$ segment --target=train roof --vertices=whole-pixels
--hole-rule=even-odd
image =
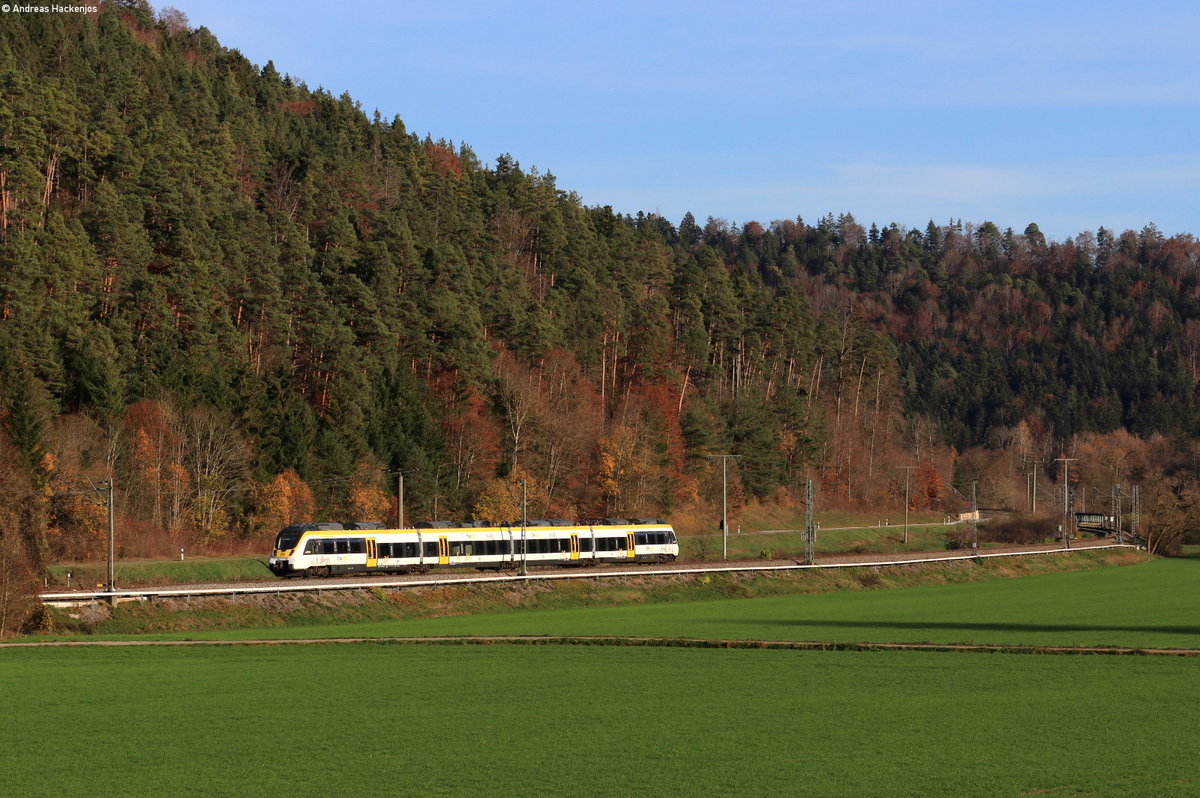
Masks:
[[[526,527],[548,528],[559,527],[574,527],[579,528],[603,526],[669,526],[665,520],[653,518],[627,518],[612,517],[600,519],[592,519],[578,522],[562,519],[532,519],[525,522]],[[396,530],[396,528],[380,522],[320,522],[314,523],[291,524],[283,529],[284,533]],[[425,521],[415,524],[413,528],[420,530],[429,529],[476,529],[513,528],[521,526],[520,522],[496,523],[476,520],[474,521]]]

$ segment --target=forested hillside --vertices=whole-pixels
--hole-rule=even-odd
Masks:
[[[93,554],[102,540],[103,508],[91,486],[112,478],[126,540],[192,541],[267,535],[295,520],[391,518],[398,470],[405,473],[407,518],[511,519],[517,515],[514,480],[527,479],[532,516],[697,515],[719,495],[720,453],[740,454],[730,473],[735,502],[788,500],[812,477],[826,502],[866,508],[896,502],[910,465],[922,506],[952,498],[951,481],[990,475],[999,502],[1023,467],[1093,447],[1097,482],[1120,483],[1156,461],[1171,474],[1195,463],[1149,457],[1195,434],[1193,387],[1200,372],[1200,245],[1190,236],[1100,229],[1063,242],[1046,241],[1033,223],[1019,234],[988,223],[864,229],[851,215],[743,224],[622,215],[594,206],[508,155],[484,164],[468,146],[409,132],[402,123],[248,61],[175,11],[156,17],[145,3],[106,3],[98,14],[7,14],[0,29],[0,416],[3,420],[0,526],[18,529],[35,562]],[[1112,443],[1144,455],[1110,469]]]

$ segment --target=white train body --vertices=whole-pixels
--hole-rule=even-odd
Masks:
[[[306,524],[289,526],[279,533],[268,567],[279,576],[328,576],[336,574],[421,572],[438,567],[472,567],[482,569],[509,569],[527,565],[583,565],[620,562],[641,563],[664,563],[677,559],[679,547],[672,526],[656,519],[606,519],[602,522],[583,525],[562,521],[532,521],[526,525],[482,526],[451,525],[444,522],[420,525],[411,529],[386,529],[380,524]]]

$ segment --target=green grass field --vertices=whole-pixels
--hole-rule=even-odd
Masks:
[[[421,619],[365,625],[355,630],[388,630],[390,634],[427,636],[477,634],[568,635],[631,635],[732,639],[963,643],[1044,646],[1056,645],[1200,648],[1200,561],[1157,560],[1138,565],[979,582],[883,590],[640,606],[625,606]],[[713,576],[737,589],[739,578]],[[313,636],[331,630],[309,629]]]
[[[491,646],[326,645],[259,648],[11,649],[0,653],[0,690],[6,698],[4,793],[14,795],[593,795],[988,795],[1057,794],[1192,795],[1200,785],[1194,770],[1192,731],[1198,707],[1196,662],[1179,658]]]
[[[1195,795],[1200,789],[1193,762],[1194,723],[1200,712],[1200,660],[1194,657],[750,650],[539,645],[406,645],[381,642],[242,647],[0,648],[5,794],[22,795],[695,795]],[[191,635],[201,637],[524,634],[695,637],[714,639],[976,642],[1016,644],[1200,648],[1200,560],[1180,559],[1004,580],[842,593],[568,609]],[[716,586],[736,597],[746,582],[732,577]]]
[[[568,608],[383,620],[334,625],[317,622],[245,629],[128,635],[103,634],[110,639],[223,639],[495,635],[582,636],[586,635],[751,640],[966,643],[1020,646],[1090,646],[1200,649],[1200,560],[1160,559],[1133,565],[976,582],[963,582],[915,587],[743,598],[779,586],[770,576],[712,575],[702,588],[706,597],[723,596],[726,600],[679,600],[688,595],[681,585],[676,600],[641,603],[649,598],[638,588],[607,587],[625,602],[616,606],[570,606],[572,595],[593,589],[587,581],[562,585],[545,600],[567,602]],[[405,592],[379,593],[376,602],[407,602]],[[128,610],[148,616],[157,609],[147,606]],[[136,615],[127,621],[134,626],[146,622]],[[889,572],[881,568],[879,579],[889,578]],[[319,603],[311,609],[319,619]],[[269,616],[285,624],[283,616]]]

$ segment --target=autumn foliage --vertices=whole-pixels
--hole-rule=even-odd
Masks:
[[[1164,548],[1177,545],[1194,514],[1196,385],[1200,378],[1200,244],[1190,235],[1098,229],[1050,242],[1033,223],[1019,231],[954,219],[918,226],[861,224],[851,213],[740,224],[589,206],[552,176],[505,155],[485,165],[467,145],[410,133],[401,120],[365,115],[357,103],[251,63],[175,12],[156,17],[138,4],[104,4],[95,15],[10,15],[0,30],[0,51],[14,53],[0,68],[0,410],[12,467],[24,476],[20,550],[36,570],[49,559],[96,556],[107,482],[115,485],[113,511],[132,555],[173,552],[184,545],[255,549],[280,525],[306,520],[391,521],[399,501],[396,477],[404,474],[406,520],[513,519],[513,484],[524,479],[532,513],[550,517],[661,516],[715,520],[723,492],[734,511],[754,501],[796,507],[811,480],[822,508],[897,508],[909,475],[911,507],[956,512],[974,488],[980,506],[1014,509],[1105,496],[1114,504],[1142,485],[1146,535]]]

